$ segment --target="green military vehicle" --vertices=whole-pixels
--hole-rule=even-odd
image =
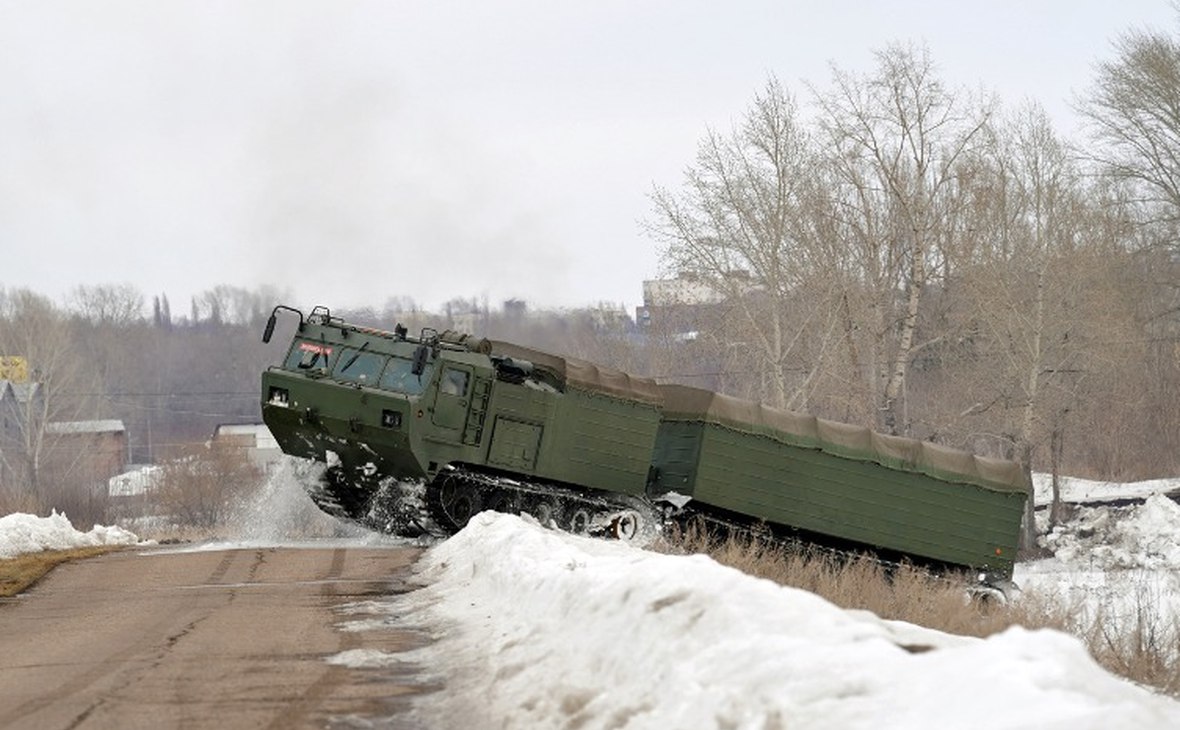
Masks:
[[[653,462],[655,469],[653,493],[680,491],[714,511],[720,510],[738,520],[746,516],[816,536],[856,545],[869,545],[889,555],[989,570],[1002,578],[1010,578],[1029,484],[1022,468],[1015,462],[985,458],[927,442],[876,433],[869,429],[782,410],[704,390],[677,385],[663,385],[661,420]]]
[[[262,417],[285,453],[327,463],[323,480],[311,490],[314,501],[328,513],[381,530],[405,534],[452,534],[482,509],[529,512],[546,524],[628,538],[665,520],[697,515],[728,524],[760,524],[796,536],[928,563],[983,571],[1000,580],[1011,576],[1028,481],[1020,465],[763,406],[699,389],[671,385],[515,345],[427,329],[413,337],[400,325],[391,332],[352,325],[319,306],[308,315],[280,304],[272,314],[262,339],[269,342],[280,310],[299,316],[298,328],[282,362],[262,374]]]

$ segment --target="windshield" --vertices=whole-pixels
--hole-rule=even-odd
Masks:
[[[366,352],[362,349],[350,348],[343,348],[332,374],[335,379],[353,382],[359,382],[375,384],[386,359],[384,355],[370,352]]]
[[[390,361],[383,374],[380,383],[381,387],[410,395],[419,395],[430,381],[433,368],[433,364],[427,364],[421,375],[415,375],[411,372],[412,362],[407,359],[393,357]]]
[[[299,341],[289,352],[284,368],[290,370],[305,370],[323,368],[328,368],[335,352],[334,346],[306,341]]]

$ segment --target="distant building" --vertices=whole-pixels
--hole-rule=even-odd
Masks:
[[[518,322],[523,321],[528,316],[528,306],[525,300],[513,298],[504,301],[503,306],[503,311],[506,318],[511,321]]]
[[[17,449],[21,443],[21,421],[16,403],[15,395],[8,380],[0,380],[0,488],[12,483],[15,477],[15,466],[10,463],[18,453]]]
[[[108,479],[108,496],[115,498],[128,498],[137,497],[151,492],[158,487],[163,473],[163,467],[156,465],[128,465],[127,470]]]
[[[716,317],[717,310],[724,305],[728,294],[701,277],[690,273],[683,273],[675,278],[669,279],[647,280],[643,282],[644,304],[636,309],[636,321],[641,329],[662,331],[674,335],[700,331],[703,322]],[[731,284],[737,283],[740,290],[751,288],[746,272],[734,272],[729,278]]]
[[[38,427],[44,410],[44,393],[39,383],[17,382],[0,378],[0,487],[11,485],[24,479],[25,475],[27,435]]]
[[[46,446],[42,462],[42,470],[47,476],[61,482],[95,487],[105,487],[110,478],[125,471],[128,453],[128,440],[126,430],[122,420],[92,420],[88,421],[53,422],[46,424]]]
[[[281,449],[265,424],[256,423],[254,424],[224,424],[216,426],[212,439],[214,443],[227,445],[243,449],[251,464],[264,473],[271,473],[282,456]]]
[[[644,307],[654,307],[692,306],[718,303],[726,299],[725,294],[698,277],[687,274],[683,274],[673,279],[647,280],[643,282]]]
[[[692,272],[684,272],[671,279],[643,281],[644,305],[637,308],[636,318],[642,337],[652,340],[669,349],[663,364],[654,366],[657,379],[725,392],[733,386],[729,379],[735,368],[744,370],[742,344],[733,340],[732,326],[742,321],[744,307],[765,298],[763,288],[755,277],[742,270],[731,271],[706,277]]]
[[[596,331],[605,332],[629,331],[632,327],[632,322],[625,308],[621,305],[614,305],[602,303],[596,307],[590,308],[585,311],[591,325]]]

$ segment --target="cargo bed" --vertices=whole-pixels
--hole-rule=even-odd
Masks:
[[[926,442],[875,433],[868,429],[766,407],[756,403],[685,386],[662,385],[663,407],[654,456],[656,492],[672,491],[691,497],[695,503],[889,552],[897,552],[933,562],[984,570],[1003,579],[1011,576],[1028,487],[1027,478],[1017,463],[985,458]]]

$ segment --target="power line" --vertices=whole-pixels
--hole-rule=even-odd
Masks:
[[[59,394],[60,396],[79,397],[214,397],[260,397],[260,391],[199,391],[195,392],[170,393],[160,392],[90,392],[74,393],[66,392]]]

